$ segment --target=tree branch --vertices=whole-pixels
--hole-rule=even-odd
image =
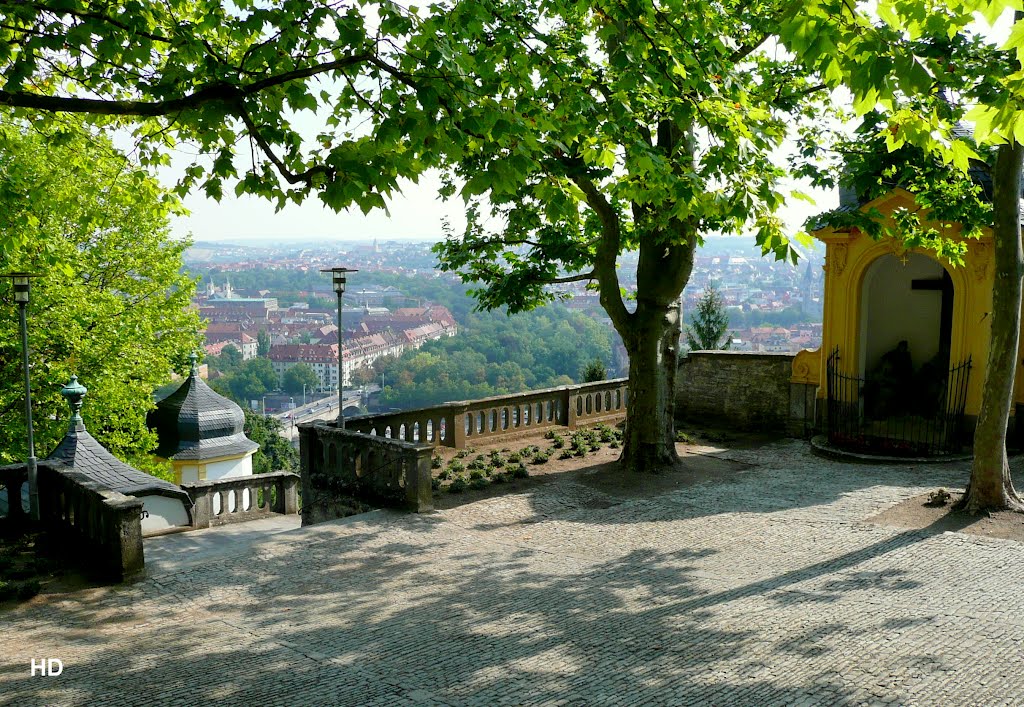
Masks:
[[[373,57],[372,53],[366,52],[269,77],[252,83],[239,85],[222,82],[209,84],[188,95],[161,101],[140,101],[80,98],[71,96],[49,96],[21,91],[17,92],[0,91],[0,105],[54,112],[83,113],[108,115],[157,117],[197,108],[205,104],[221,102],[237,105],[237,100],[292,81],[346,68],[368,61]]]
[[[621,336],[625,337],[628,333],[632,317],[622,300],[620,292],[621,287],[616,270],[616,261],[621,245],[621,224],[617,213],[606,197],[588,177],[577,173],[569,178],[583,191],[588,204],[598,216],[602,224],[602,236],[597,245],[594,263],[594,273],[600,285],[599,295],[601,303]]]

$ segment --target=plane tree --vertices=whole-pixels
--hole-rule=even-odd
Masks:
[[[629,416],[621,460],[632,470],[654,469],[676,461],[673,420],[682,290],[690,277],[696,248],[709,233],[747,233],[776,258],[794,258],[775,212],[787,196],[785,171],[775,157],[792,123],[822,112],[813,103],[821,87],[773,44],[780,22],[801,9],[799,2],[576,0],[454,1],[419,9],[387,3],[280,0],[273,2],[202,0],[3,0],[0,103],[43,114],[70,111],[92,114],[100,122],[132,121],[144,160],[160,162],[173,141],[190,140],[206,157],[187,168],[180,189],[199,187],[216,199],[230,183],[236,191],[271,198],[279,205],[315,196],[332,209],[381,207],[403,178],[415,179],[430,167],[442,170],[442,197],[462,197],[467,202],[468,227],[438,246],[440,264],[474,282],[480,307],[523,311],[558,297],[550,286],[584,282],[594,289],[630,355]],[[635,291],[627,298],[616,260],[627,249],[639,252]]]

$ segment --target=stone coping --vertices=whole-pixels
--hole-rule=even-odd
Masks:
[[[936,464],[972,460],[973,454],[922,456],[910,457],[870,454],[854,452],[842,449],[830,444],[825,435],[816,435],[810,439],[811,450],[815,454],[824,458],[840,461],[863,464]]]

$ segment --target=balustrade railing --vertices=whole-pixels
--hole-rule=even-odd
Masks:
[[[39,490],[41,522],[51,536],[51,549],[72,558],[89,570],[121,582],[144,568],[144,559],[141,521],[143,501],[108,489],[80,473],[53,469],[44,463],[39,466]]]
[[[346,419],[347,429],[371,435],[424,445],[463,448],[469,444],[494,442],[506,438],[529,435],[557,427],[575,429],[578,425],[620,421],[626,417],[628,379],[624,378],[487,398],[471,401],[453,402],[427,408],[391,413],[364,415]]]
[[[347,515],[353,500],[423,512],[432,510],[431,477],[431,462],[434,446],[428,443],[420,444],[336,427],[333,423],[319,421],[299,425],[303,505],[303,526]]]
[[[299,510],[298,497],[299,475],[289,472],[280,471],[269,473],[181,484],[193,501],[193,528],[207,528],[229,523],[249,521],[276,514],[297,514]]]
[[[23,504],[23,489],[27,484],[27,466],[23,463],[10,465],[0,466],[0,524],[7,527],[17,527],[23,524],[27,520],[28,515]]]

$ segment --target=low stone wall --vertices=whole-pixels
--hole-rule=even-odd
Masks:
[[[109,490],[80,473],[57,470],[42,462],[39,466],[39,504],[42,527],[46,530],[53,550],[72,559],[84,569],[114,581],[125,581],[144,569],[144,557],[141,524],[143,501]]]
[[[334,422],[317,421],[299,425],[303,525],[309,525],[344,516],[353,499],[383,506],[421,512],[433,511],[431,485],[431,461],[434,445],[429,443],[420,444],[338,428]]]
[[[298,474],[280,471],[270,473],[182,484],[182,488],[188,493],[194,504],[192,511],[192,527],[197,529],[253,520],[276,514],[295,514],[299,513],[298,490],[300,479]]]
[[[697,422],[706,422],[731,428],[750,431],[791,431],[791,388],[792,366],[795,353],[757,353],[722,351],[694,351],[681,359],[676,380],[676,415],[679,419]]]

